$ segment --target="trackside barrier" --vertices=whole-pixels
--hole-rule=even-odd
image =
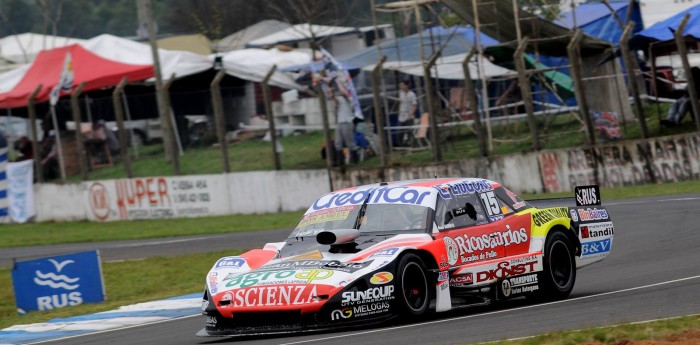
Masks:
[[[206,175],[141,178],[84,182],[80,184],[35,184],[37,221],[91,220],[102,221],[206,216],[230,214],[248,214],[303,210],[318,196],[329,191],[327,170],[300,170],[296,171],[269,171]],[[543,151],[485,158],[467,159],[415,166],[360,169],[349,169],[343,174],[333,171],[333,185],[339,189],[361,184],[406,179],[464,176],[478,176],[498,181],[518,192],[571,192],[575,185],[599,184],[604,188],[662,182],[666,183],[700,179],[700,134],[687,134],[652,139],[603,144],[594,147]]]

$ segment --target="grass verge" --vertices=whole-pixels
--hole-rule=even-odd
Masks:
[[[158,220],[120,221],[102,223],[85,221],[56,223],[52,222],[2,225],[0,233],[0,248],[36,245],[47,245],[65,243],[92,242],[154,238],[193,235],[227,233],[244,231],[276,229],[293,227],[304,212],[283,212],[272,214],[234,215],[218,216],[214,217],[170,219]]]
[[[691,337],[697,339],[700,335],[700,315],[694,315],[649,322],[628,324],[572,331],[556,332],[518,340],[493,342],[487,344],[500,345],[566,345],[585,344],[589,345],[604,344],[628,344],[632,345],[639,341],[646,340],[667,340],[662,344],[673,344],[675,339],[681,338],[680,334],[688,332]],[[692,344],[688,342],[679,341],[678,344]]]
[[[83,304],[78,306],[40,312],[31,312],[21,316],[17,315],[10,269],[0,269],[0,329],[17,324],[26,324],[46,321],[50,319],[88,314],[115,309],[120,306],[155,300],[202,291],[206,273],[217,259],[224,256],[241,254],[241,251],[231,250],[167,258],[158,257],[141,260],[114,262],[106,262],[102,264],[105,286],[107,297],[105,302],[94,304]]]

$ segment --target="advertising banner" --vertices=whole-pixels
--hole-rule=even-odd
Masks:
[[[12,276],[17,309],[19,314],[23,314],[27,312],[37,310],[42,311],[88,303],[95,303],[104,301],[105,295],[99,252],[96,250],[92,251],[17,262],[12,271]]]
[[[225,175],[200,175],[198,176],[163,177],[149,177],[89,182],[85,182],[85,197],[89,220],[101,221],[151,219],[157,219],[191,217],[221,215],[230,213]]]
[[[12,220],[18,223],[24,223],[36,215],[34,200],[33,179],[33,160],[25,160],[25,161],[14,163],[9,162],[7,172],[9,183],[8,195],[9,197],[9,213]]]

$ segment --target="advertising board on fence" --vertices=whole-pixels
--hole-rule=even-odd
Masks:
[[[95,303],[104,301],[105,295],[100,260],[98,251],[85,252],[17,262],[13,268],[12,275],[15,296],[18,313],[23,314],[30,311],[37,310],[43,311],[86,303]]]
[[[556,192],[569,191],[578,185],[598,184],[603,188],[617,187],[650,183],[668,183],[700,179],[700,134],[687,135],[605,145],[593,148],[550,151],[543,151],[538,155],[545,192]]]
[[[147,219],[157,219],[191,217],[220,215],[229,213],[229,199],[227,191],[225,175],[200,175],[196,176],[168,177],[151,177],[88,182],[84,182],[86,206],[88,210],[88,219],[96,221],[130,220]]]
[[[9,182],[8,196],[9,198],[9,213],[13,221],[19,223],[24,223],[36,215],[34,200],[33,181],[33,160],[26,160],[21,162],[13,163],[8,164],[7,174]]]

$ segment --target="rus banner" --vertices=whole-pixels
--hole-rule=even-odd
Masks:
[[[33,160],[27,160],[20,162],[8,164],[7,173],[9,184],[8,194],[9,198],[9,215],[14,222],[20,223],[24,223],[36,215],[36,211],[34,202],[33,179]]]

